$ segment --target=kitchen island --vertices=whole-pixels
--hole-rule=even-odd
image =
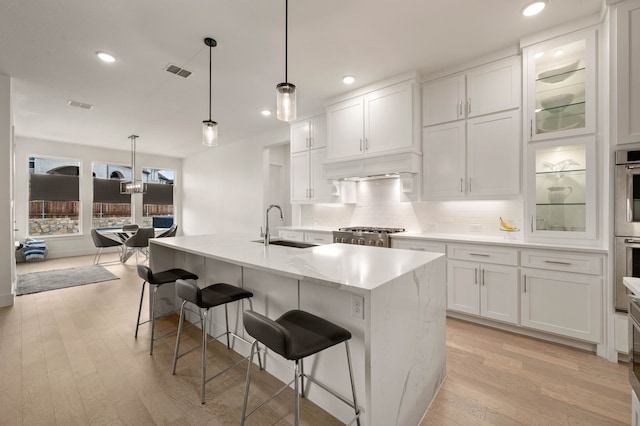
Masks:
[[[150,240],[150,265],[154,271],[180,267],[198,274],[200,287],[223,281],[254,292],[253,303],[255,311],[274,318],[291,309],[301,309],[322,317],[352,331],[351,347],[358,401],[363,411],[363,425],[417,425],[430,405],[445,377],[445,323],[446,295],[445,262],[442,254],[341,244],[331,244],[301,249],[272,245],[266,247],[250,235],[222,234],[176,237]],[[344,347],[339,345],[305,360],[305,370],[342,395],[351,397]],[[306,384],[307,397],[342,421],[346,421],[353,416],[353,410],[313,384]],[[266,370],[287,383],[292,377],[292,363],[284,362],[279,356],[267,353]],[[157,305],[161,311],[169,312],[177,306],[175,291],[169,286],[162,286]],[[233,303],[229,308],[230,329],[243,336],[241,307]],[[224,326],[224,308],[211,311],[217,335]],[[246,356],[250,346],[237,339],[232,348]]]

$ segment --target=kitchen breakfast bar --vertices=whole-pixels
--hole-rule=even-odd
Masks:
[[[253,291],[253,310],[274,319],[290,309],[301,309],[321,317],[349,330],[353,336],[350,342],[358,402],[362,412],[362,425],[418,425],[445,378],[445,319],[446,299],[445,260],[441,254],[415,251],[341,244],[332,244],[301,248],[273,245],[265,246],[247,234],[220,234],[178,237],[150,240],[150,265],[154,272],[179,267],[198,274],[200,288],[220,281]],[[351,392],[344,347],[339,345],[305,359],[304,369],[319,381],[349,399]],[[305,381],[306,397],[345,423],[353,417],[353,410],[314,384]],[[267,350],[265,370],[286,383],[293,377],[292,364]],[[160,286],[156,308],[159,313],[173,311],[178,305],[173,286]],[[244,331],[241,309],[249,309],[248,303],[229,304],[229,322],[231,330],[252,340]],[[224,331],[224,309],[214,309],[209,313],[214,322],[214,336]],[[248,355],[250,346],[236,338],[232,348],[242,355]],[[215,379],[207,386],[216,387]]]

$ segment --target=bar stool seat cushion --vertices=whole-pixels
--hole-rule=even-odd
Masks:
[[[351,332],[324,319],[304,311],[294,310],[287,312],[275,321],[253,311],[244,311],[244,324],[249,334],[265,345],[285,358],[291,360],[298,360],[314,354],[335,345],[351,339]]]
[[[253,296],[251,292],[230,284],[220,283],[212,284],[204,288],[199,289],[194,285],[189,287],[178,285],[178,296],[192,303],[200,308],[207,309],[233,302]]]
[[[174,282],[179,279],[187,280],[188,279],[197,280],[199,276],[188,271],[178,268],[168,270],[154,273],[146,265],[138,265],[138,275],[147,282],[154,285],[160,285]]]

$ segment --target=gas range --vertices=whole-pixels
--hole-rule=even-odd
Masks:
[[[341,228],[337,231],[333,231],[333,241],[337,243],[355,244],[382,247],[390,247],[390,234],[400,232],[404,232],[405,228],[362,227],[364,226],[357,226],[355,227],[351,227]]]

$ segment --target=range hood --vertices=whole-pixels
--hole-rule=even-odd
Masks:
[[[401,152],[403,153],[387,154],[382,156],[327,162],[323,164],[324,177],[328,180],[332,180],[337,186],[339,181],[366,181],[376,179],[396,178],[400,180],[401,190],[404,194],[406,201],[418,201],[420,197],[422,155],[414,152]]]
[[[405,153],[388,154],[383,156],[367,157],[356,159],[327,162],[323,165],[325,178],[329,180],[341,180],[355,178],[374,178],[378,177],[382,178],[406,174],[413,174],[418,175],[421,171],[422,156],[414,152],[403,152]]]

